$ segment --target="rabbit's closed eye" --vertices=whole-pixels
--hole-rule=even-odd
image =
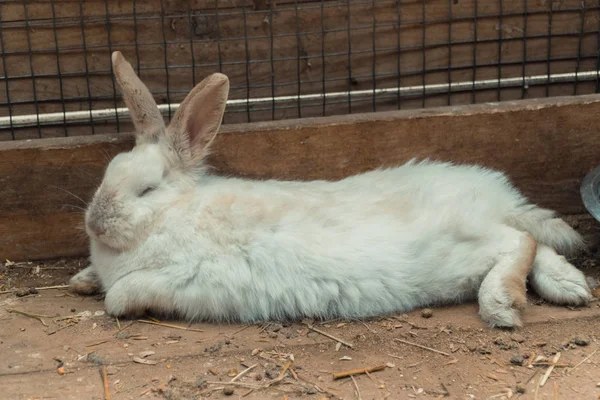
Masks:
[[[139,192],[138,197],[142,197],[148,194],[157,188],[154,186],[148,186],[146,187],[145,187]]]

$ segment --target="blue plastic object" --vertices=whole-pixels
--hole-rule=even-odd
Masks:
[[[600,165],[588,173],[584,178],[581,184],[580,189],[581,197],[585,207],[588,211],[596,220],[600,221]]]

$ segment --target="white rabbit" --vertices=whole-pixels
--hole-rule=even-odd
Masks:
[[[112,159],[85,215],[86,228],[91,240],[91,266],[71,278],[71,290],[82,293],[106,291],[105,304],[108,313],[115,316],[138,316],[149,311],[191,320],[242,321],[311,317],[318,318],[360,318],[473,299],[478,299],[481,318],[491,326],[520,326],[520,310],[526,303],[526,277],[542,298],[558,304],[583,305],[592,298],[584,275],[554,251],[569,252],[584,245],[580,236],[552,211],[531,205],[510,183],[504,174],[481,167],[413,160],[400,167],[369,172],[335,182],[317,181],[308,182],[260,181],[214,176],[203,167],[203,160],[220,126],[230,85],[226,76],[214,73],[192,89],[167,128],[151,95],[119,52],[112,54],[114,71],[137,131],[135,148]]]

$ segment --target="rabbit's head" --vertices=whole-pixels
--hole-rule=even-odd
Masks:
[[[203,173],[202,163],[210,144],[219,130],[226,104],[229,88],[228,78],[221,74],[213,74],[202,81],[187,95],[167,127],[152,96],[120,52],[114,52],[112,56],[113,70],[136,130],[136,145],[130,152],[119,154],[108,165],[104,178],[87,210],[85,217],[86,229],[89,235],[117,251],[132,248],[150,232],[152,225],[166,209],[185,198],[186,192],[192,190]]]

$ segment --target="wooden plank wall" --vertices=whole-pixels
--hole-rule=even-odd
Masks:
[[[0,27],[3,57],[0,66],[0,117],[9,115],[8,102],[13,115],[97,109],[115,106],[115,91],[110,71],[110,50],[120,49],[135,65],[141,66],[141,75],[160,103],[180,101],[193,85],[208,74],[220,70],[231,78],[231,99],[331,92],[442,83],[596,70],[600,13],[598,0],[298,0],[283,0],[273,4],[266,0],[110,0],[21,0],[0,2]],[[245,113],[244,107],[230,108],[224,121],[230,123],[385,110],[563,95],[594,93],[596,81],[580,83],[466,92],[449,95],[416,96],[399,99],[395,94],[349,103],[345,97],[324,105],[319,100],[288,103],[272,112],[268,103]],[[73,135],[132,130],[128,123],[121,120],[119,126],[113,123],[90,123],[67,128],[63,126],[0,131],[0,140]]]
[[[250,178],[273,178],[298,180],[321,179],[337,179],[383,166],[394,166],[416,157],[478,164],[506,171],[515,184],[534,202],[566,214],[585,213],[579,194],[579,185],[585,174],[600,163],[600,141],[598,137],[598,116],[600,112],[600,96],[592,95],[488,104],[325,117],[226,125],[215,140],[209,164],[219,173]],[[87,242],[83,228],[83,210],[101,179],[108,160],[116,153],[130,149],[133,143],[132,136],[120,134],[0,142],[0,259],[21,260],[84,255],[87,251]]]

